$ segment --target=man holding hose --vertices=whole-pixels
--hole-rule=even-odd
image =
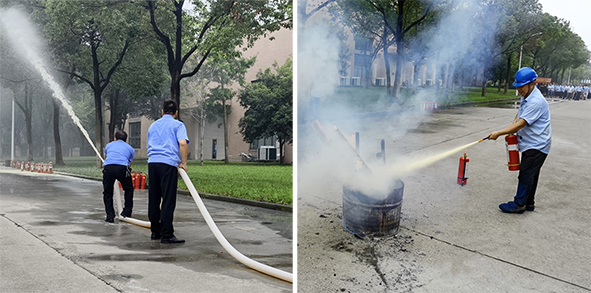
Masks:
[[[124,194],[125,201],[121,216],[126,217],[131,217],[133,205],[133,200],[134,190],[132,182],[131,171],[129,168],[133,160],[135,151],[130,145],[126,143],[127,135],[126,131],[117,131],[114,137],[114,141],[107,144],[104,151],[105,155],[103,174],[103,197],[105,209],[107,215],[105,221],[110,223],[114,223],[115,213],[113,205],[113,195],[115,179],[120,182],[125,193]]]
[[[178,115],[178,104],[172,100],[168,100],[163,103],[162,116],[149,127],[147,141],[148,157],[148,185],[149,197],[148,216],[151,223],[151,240],[161,239],[162,244],[171,244],[184,243],[185,241],[174,236],[173,219],[176,204],[178,177],[177,167],[187,171],[188,144],[189,140],[184,123],[176,119]]]
[[[521,103],[513,124],[499,131],[492,132],[488,137],[489,139],[496,140],[499,136],[516,133],[518,140],[518,147],[520,152],[522,152],[521,163],[519,173],[519,181],[516,194],[513,201],[499,205],[499,208],[506,213],[521,213],[534,210],[534,198],[540,172],[542,166],[549,152],[551,144],[551,130],[549,105],[538,89],[536,88],[535,81],[538,76],[532,68],[524,67],[519,70],[515,76],[515,81],[513,84],[521,96]]]

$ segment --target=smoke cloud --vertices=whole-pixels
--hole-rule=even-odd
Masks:
[[[346,184],[376,197],[387,195],[396,179],[425,167],[451,151],[447,149],[437,153],[422,153],[419,157],[408,154],[410,150],[396,143],[400,138],[429,118],[430,112],[421,109],[421,102],[436,102],[440,104],[450,98],[445,92],[453,88],[453,79],[455,75],[468,70],[466,76],[482,73],[483,63],[494,46],[494,35],[498,26],[498,20],[494,13],[487,11],[488,7],[480,5],[477,0],[463,0],[454,2],[454,8],[444,13],[435,26],[421,33],[419,39],[429,41],[415,42],[409,39],[406,54],[408,60],[420,60],[416,54],[426,57],[426,64],[435,67],[439,73],[444,73],[449,80],[446,85],[442,80],[442,87],[419,89],[403,101],[392,101],[385,95],[378,100],[360,105],[350,103],[350,98],[339,92],[338,53],[339,40],[331,39],[330,18],[317,17],[312,24],[300,24],[304,29],[298,32],[298,194],[302,197],[313,196],[337,202],[341,202],[342,186]],[[360,155],[372,171],[359,167],[358,159],[350,144],[353,140],[349,135],[358,131],[360,135]],[[310,123],[317,119],[326,131],[326,140],[314,130]],[[387,164],[379,156],[381,139],[386,141]],[[338,127],[350,142],[343,140],[333,127]],[[395,56],[390,55],[391,63],[395,63]],[[385,62],[378,57],[374,62]],[[358,102],[363,97],[354,97]],[[421,163],[410,164],[413,160]]]

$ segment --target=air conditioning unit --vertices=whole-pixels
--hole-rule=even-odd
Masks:
[[[277,153],[277,148],[273,146],[262,146],[258,148],[258,160],[270,161],[274,161],[278,160]]]
[[[351,80],[351,86],[358,86],[362,85],[360,83],[360,77],[352,77]]]
[[[375,81],[375,85],[378,86],[384,86],[385,84],[385,79],[383,78],[376,78]]]
[[[348,84],[347,85],[348,78],[346,77],[340,77],[340,86],[347,86]]]

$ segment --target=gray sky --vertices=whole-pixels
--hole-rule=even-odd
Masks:
[[[543,11],[558,17],[569,21],[573,31],[581,37],[590,51],[591,49],[591,0],[537,0],[543,7]]]

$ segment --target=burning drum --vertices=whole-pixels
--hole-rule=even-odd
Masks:
[[[396,180],[392,187],[389,188],[385,195],[378,196],[365,194],[348,186],[343,186],[343,227],[348,231],[359,236],[363,237],[367,236],[378,237],[393,235],[397,233],[399,229],[404,183],[400,180]]]

